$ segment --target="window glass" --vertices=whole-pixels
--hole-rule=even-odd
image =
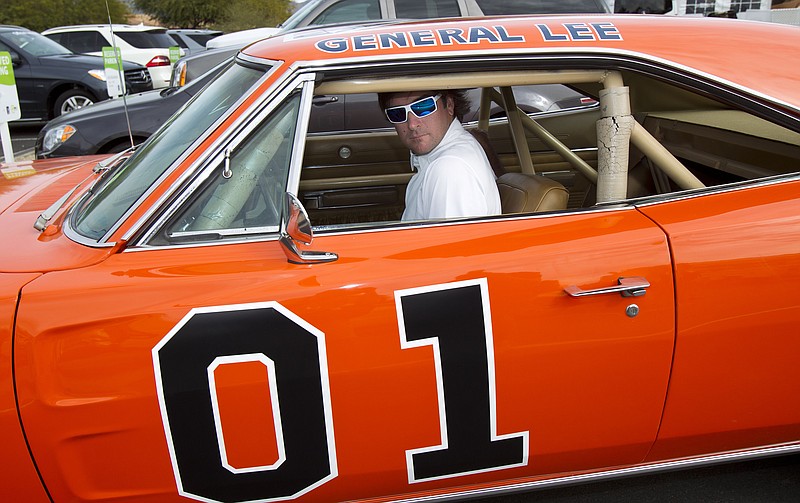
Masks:
[[[168,48],[175,45],[175,43],[165,30],[153,30],[141,32],[114,32],[117,36],[132,46],[140,49],[153,48]]]
[[[65,40],[68,47],[75,52],[82,53],[101,52],[103,46],[109,45],[109,43],[100,33],[93,31],[87,31],[85,32],[74,32],[66,33]]]
[[[216,33],[212,34],[189,34],[188,37],[200,45],[205,46],[207,42],[222,34],[220,33]]]
[[[190,105],[185,106],[163,126],[123,165],[107,175],[103,185],[93,190],[94,195],[85,201],[74,217],[74,227],[80,234],[95,240],[101,239],[125,213],[190,145],[247,93],[248,89],[264,74],[265,69],[234,65],[193,99]]]
[[[201,193],[175,221],[168,232],[172,240],[207,235],[208,231],[234,231],[223,234],[235,234],[253,232],[274,232],[278,229],[294,139],[301,93],[297,92],[272,113],[247,140],[230,153],[229,176],[223,176],[225,166],[219,166],[214,172],[210,181]]]
[[[505,15],[528,14],[546,14],[553,13],[557,14],[566,13],[600,13],[605,12],[598,0],[506,0],[499,2],[495,0],[475,0],[485,15]]]
[[[59,44],[35,32],[26,30],[7,32],[4,35],[8,41],[27,53],[36,56],[42,56],[64,54],[69,54],[71,51]]]
[[[457,0],[396,0],[395,3],[396,14],[398,18],[422,19],[440,17],[457,17],[461,14],[459,9]]]
[[[187,49],[188,49],[188,45],[186,43],[179,35],[175,34],[170,34],[170,36],[173,40],[175,44],[182,48]]]
[[[378,0],[345,0],[335,4],[314,19],[311,24],[318,25],[347,22],[354,22],[381,19],[380,9]]]

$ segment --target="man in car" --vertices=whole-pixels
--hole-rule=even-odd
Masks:
[[[401,141],[411,152],[411,164],[416,173],[409,182],[406,193],[406,207],[401,220],[420,220],[493,215],[501,213],[501,203],[493,172],[484,150],[473,136],[465,130],[460,121],[469,106],[463,91],[445,91],[426,91],[383,93],[379,94],[379,102],[389,120],[394,126]]]

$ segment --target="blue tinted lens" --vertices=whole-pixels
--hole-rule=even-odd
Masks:
[[[435,97],[428,97],[424,99],[411,104],[410,107],[413,113],[419,118],[424,117],[436,111],[436,101]]]
[[[401,106],[399,107],[389,108],[385,110],[387,117],[391,123],[401,123],[406,121],[406,111],[405,107]]]

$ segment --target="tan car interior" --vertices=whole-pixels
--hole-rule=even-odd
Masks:
[[[443,88],[480,88],[482,93],[480,120],[465,125],[488,138],[489,148],[501,164],[498,180],[504,214],[572,210],[629,199],[765,177],[796,171],[800,154],[800,134],[699,94],[638,73],[599,70],[487,72],[349,80],[331,80],[318,83],[314,94],[339,94]],[[298,196],[316,228],[398,220],[402,212],[405,187],[411,176],[407,153],[388,122],[383,130],[308,135]],[[600,101],[598,106],[531,115],[523,113],[514,101],[512,86],[553,83],[569,85]],[[489,100],[502,105],[508,118],[488,118]]]

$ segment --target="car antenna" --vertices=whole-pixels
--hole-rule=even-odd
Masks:
[[[123,92],[122,96],[124,113],[126,120],[130,143],[131,148],[135,147],[128,110],[126,97],[127,89],[121,55],[117,53],[116,41],[109,7],[108,0],[105,0],[105,4],[107,12],[109,26],[111,34],[112,47],[114,54],[117,59],[119,76],[123,88]]]

